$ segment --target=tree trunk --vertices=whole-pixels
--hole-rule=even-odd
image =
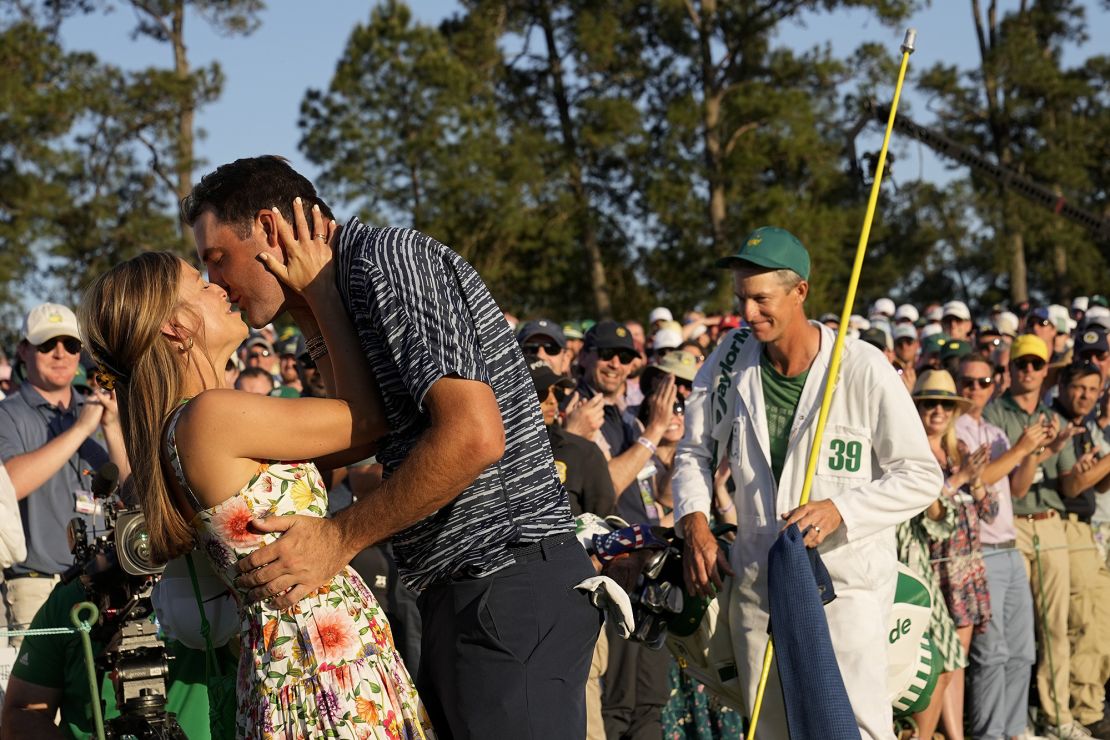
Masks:
[[[722,99],[722,87],[717,75],[712,55],[712,36],[717,13],[717,0],[703,0],[699,17],[698,30],[702,88],[703,92],[703,121],[707,182],[709,194],[708,213],[714,254],[719,253],[722,245],[726,212],[726,199],[722,160],[720,111]]]
[[[182,99],[178,131],[177,154],[175,163],[177,180],[176,195],[178,203],[191,192],[192,186],[195,105],[190,92],[188,97]],[[174,5],[172,20],[172,36],[170,40],[173,48],[175,76],[182,81],[183,90],[190,73],[190,69],[184,39],[184,0],[177,0]],[[187,254],[184,222],[180,222],[182,241],[182,248]]]
[[[1028,300],[1027,271],[1025,258],[1023,233],[1019,230],[1013,230],[1008,235],[1008,248],[1010,261],[1011,303],[1016,306]]]
[[[597,237],[590,204],[579,159],[575,133],[570,113],[570,107],[564,83],[560,56],[555,37],[554,25],[550,9],[546,2],[537,2],[536,13],[543,31],[548,55],[548,72],[559,117],[564,154],[568,167],[569,186],[574,200],[576,215],[589,270],[590,283],[598,318],[612,318],[612,310],[604,263]]]

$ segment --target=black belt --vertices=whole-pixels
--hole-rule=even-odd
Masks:
[[[18,572],[6,567],[3,571],[3,576],[4,580],[9,581],[24,578],[54,578],[55,574],[32,570],[25,572]]]
[[[543,559],[545,555],[545,549],[578,541],[574,532],[565,532],[546,537],[538,541],[522,543],[514,543],[507,546],[510,553],[518,562],[526,562]]]

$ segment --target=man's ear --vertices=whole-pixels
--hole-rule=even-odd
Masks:
[[[796,286],[797,291],[799,296],[800,302],[804,302],[808,296],[809,288],[810,287],[808,281],[802,279]]]
[[[280,238],[278,234],[276,218],[272,210],[268,208],[259,210],[256,214],[256,221],[267,244],[272,249],[276,249],[280,247]]]

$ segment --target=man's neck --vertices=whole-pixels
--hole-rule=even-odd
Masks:
[[[1027,413],[1033,413],[1039,405],[1040,399],[1040,387],[1027,391],[1020,391],[1010,390],[1010,395],[1016,405]]]
[[[765,344],[765,350],[771,363],[779,373],[787,377],[794,377],[808,370],[820,349],[821,331],[802,317],[795,330],[787,332],[777,340]]]
[[[974,405],[969,407],[965,414],[977,422],[981,421],[983,411],[985,407]]]

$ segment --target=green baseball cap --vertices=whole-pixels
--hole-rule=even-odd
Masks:
[[[739,251],[732,255],[718,260],[716,266],[720,268],[736,268],[738,261],[770,269],[788,269],[793,271],[803,279],[808,280],[810,269],[810,257],[806,249],[797,237],[782,228],[766,226],[757,229],[748,235]]]

